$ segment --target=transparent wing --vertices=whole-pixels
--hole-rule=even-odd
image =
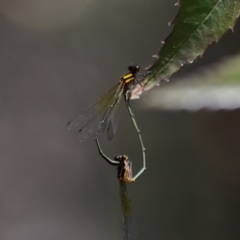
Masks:
[[[113,110],[109,119],[108,129],[107,130],[107,135],[109,140],[112,140],[116,132],[117,126],[119,121],[120,111],[120,105],[121,97],[119,97],[117,104],[116,102],[116,106]],[[122,94],[121,95],[122,97]]]
[[[79,134],[78,138],[81,142],[94,133],[96,133],[100,123],[102,119],[106,114],[111,106],[116,100],[115,100],[121,90],[122,86],[119,84],[117,84],[114,86],[106,93],[95,102],[89,106],[82,112],[76,115],[73,119],[68,122],[67,127],[67,131],[78,130]]]
[[[97,131],[99,126],[99,122],[101,121],[102,115],[103,114],[99,114],[97,115],[93,118],[85,125],[79,130],[78,139],[81,142],[85,141],[87,138],[94,134],[96,134]]]
[[[117,92],[114,98],[114,99],[107,110],[104,114],[99,124],[98,131],[96,135],[96,136],[101,135],[109,124],[113,114],[114,114],[115,110],[120,102],[120,100],[122,97],[123,92],[123,88],[121,87]]]
[[[122,216],[123,228],[123,232],[124,240],[136,240],[138,234],[137,227],[134,214],[132,203],[128,196],[126,182],[120,182],[120,191],[122,210]]]

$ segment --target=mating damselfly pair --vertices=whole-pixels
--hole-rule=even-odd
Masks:
[[[129,66],[128,68],[129,72],[122,76],[117,84],[95,102],[74,117],[67,125],[67,130],[69,131],[77,129],[79,132],[78,138],[80,142],[84,141],[91,135],[95,134],[95,139],[98,149],[100,155],[110,164],[117,167],[118,171],[118,178],[120,185],[120,193],[122,210],[123,234],[125,240],[135,240],[137,235],[136,225],[133,214],[132,204],[127,194],[127,188],[126,183],[134,182],[144,171],[146,169],[145,150],[140,131],[135,120],[129,101],[131,96],[131,92],[136,83],[136,76],[140,69],[138,66]],[[109,141],[113,138],[117,128],[120,102],[123,95],[130,116],[138,136],[142,151],[142,156],[143,166],[137,174],[133,178],[132,169],[132,162],[129,161],[127,155],[120,155],[112,159],[106,156],[101,149],[98,139],[107,127],[107,134]]]

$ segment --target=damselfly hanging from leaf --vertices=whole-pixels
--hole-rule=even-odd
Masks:
[[[129,100],[131,94],[131,90],[135,83],[136,75],[140,70],[139,66],[133,65],[135,66],[130,65],[127,69],[130,71],[120,78],[119,82],[114,86],[106,93],[95,102],[89,106],[82,112],[78,114],[71,120],[67,124],[67,130],[70,131],[76,129],[80,132],[78,138],[80,142],[84,141],[93,134],[97,137],[102,134],[107,126],[107,135],[109,140],[111,140],[115,134],[118,122],[119,116],[119,111],[120,101],[123,95],[125,100],[125,101],[130,109]]]

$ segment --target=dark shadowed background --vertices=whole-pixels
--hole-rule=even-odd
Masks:
[[[0,0],[0,9],[0,165],[0,240],[41,240],[45,239],[58,240],[91,240],[122,239],[121,219],[118,181],[116,177],[116,169],[104,162],[98,154],[93,137],[82,143],[77,142],[77,134],[66,134],[65,125],[73,116],[108,90],[127,69],[129,63],[136,63],[144,68],[152,62],[152,56],[160,46],[160,41],[167,37],[172,28],[167,23],[172,20],[178,11],[178,7],[173,7],[176,0],[118,1],[35,0],[29,1]],[[151,91],[142,96],[140,100],[131,103],[142,133],[147,152],[147,171],[133,184],[129,187],[129,194],[133,202],[139,233],[139,239],[186,240],[235,240],[240,238],[240,163],[240,111],[200,112],[195,113],[181,112],[165,112],[142,108],[143,102],[148,100]],[[124,153],[130,155],[135,173],[141,166],[141,152],[137,138],[123,103],[122,112],[116,136],[112,142],[107,142],[105,134],[101,139],[104,150],[111,157]],[[240,48],[240,25],[238,21],[234,35],[229,31],[218,44],[213,44],[204,55],[193,64],[186,67],[174,76],[182,76],[212,62],[219,62],[223,56],[238,53]]]

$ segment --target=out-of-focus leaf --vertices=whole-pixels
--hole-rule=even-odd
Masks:
[[[150,107],[154,107],[159,109],[174,110],[183,110],[196,111],[204,108],[212,110],[229,109],[229,110],[233,109],[240,108],[240,55],[233,58],[224,60],[220,65],[214,66],[209,71],[209,68],[200,74],[191,75],[183,79],[178,79],[168,84],[163,84],[162,87],[153,92],[146,103]]]
[[[240,13],[240,0],[180,0],[176,5],[180,5],[180,9],[176,17],[172,23],[174,26],[173,30],[166,40],[162,48],[155,56],[158,59],[148,68],[148,72],[141,85],[137,85],[134,90],[132,98],[138,98],[142,91],[148,90],[161,81],[169,78],[172,74],[180,69],[184,64],[193,62],[197,57],[202,55],[208,46],[213,42],[217,42],[228,29],[233,29],[235,23]]]

